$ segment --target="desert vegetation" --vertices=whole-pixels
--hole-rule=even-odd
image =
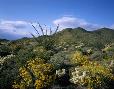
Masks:
[[[59,27],[59,24],[53,33],[51,29],[48,29],[50,30],[45,29],[38,23],[40,30],[43,34],[40,34],[38,29],[33,25],[32,25],[38,36],[34,36],[36,35],[32,34],[33,38],[24,38],[16,40],[11,41],[3,39],[0,40],[0,89],[61,89],[62,87],[66,89],[113,89],[114,85],[114,30],[108,28],[104,28],[93,31],[87,31],[84,29],[80,27],[76,28],[68,28],[61,30],[63,31],[58,31]]]

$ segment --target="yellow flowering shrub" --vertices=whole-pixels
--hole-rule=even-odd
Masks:
[[[71,55],[71,59],[70,60],[72,64],[81,65],[88,64],[88,57],[84,55],[82,55],[82,53],[78,51],[77,51]]]
[[[111,74],[111,70],[103,66],[96,62],[89,62],[88,64],[81,66],[77,68],[74,68],[76,69],[72,72],[71,73],[72,78],[70,80],[72,83],[81,85],[87,87],[89,89],[100,89],[104,88],[105,89],[110,81],[114,79],[114,77],[112,73]]]
[[[19,70],[20,75],[21,79],[20,83],[18,82],[14,82],[13,88],[14,87],[15,89],[17,88],[21,89],[32,88],[34,87],[36,89],[40,89],[46,87],[51,84],[54,79],[54,76],[52,72],[53,72],[53,66],[50,64],[46,63],[41,59],[33,59],[35,60],[31,60],[27,61],[26,67],[21,67]]]
[[[90,61],[88,57],[84,55],[80,54],[82,53],[77,51],[73,54],[72,53],[71,59],[71,63],[76,65],[75,66],[75,68],[74,66],[72,70],[71,68],[71,76],[70,81],[75,84],[78,85],[80,85],[88,88],[89,89],[103,89],[101,88],[106,89],[108,87],[110,87],[109,83],[112,81],[114,81],[114,75],[112,74],[112,70],[108,67],[101,64],[96,61]]]

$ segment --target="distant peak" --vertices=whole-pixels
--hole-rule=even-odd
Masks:
[[[85,29],[81,27],[77,27],[76,29],[81,29],[85,30]]]
[[[104,28],[97,29],[100,30],[114,30],[110,28],[102,27]]]
[[[101,28],[99,29],[92,32],[94,32],[100,35],[102,34],[106,35],[107,34],[111,34],[109,35],[114,34],[114,30],[109,28]]]
[[[85,29],[81,27],[76,27],[78,28],[74,28],[74,30],[78,30],[86,32],[86,30]]]

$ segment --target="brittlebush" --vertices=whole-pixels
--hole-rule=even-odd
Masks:
[[[19,71],[21,79],[20,83],[18,82],[14,82],[13,88],[23,89],[30,88],[40,89],[46,87],[50,85],[54,79],[54,76],[52,72],[53,70],[53,66],[50,64],[46,63],[41,59],[33,59],[35,60],[31,60],[27,61],[26,67],[20,67]]]
[[[87,65],[85,65],[81,67],[82,71],[87,71],[87,74],[83,82],[84,85],[87,85],[88,88],[95,89],[95,88],[99,89],[108,87],[108,83],[112,80],[113,80],[114,77],[113,74],[112,74],[110,69],[105,67],[100,64],[96,63],[98,62],[94,62],[92,63],[91,63]]]
[[[81,66],[81,65],[88,64],[88,57],[84,55],[82,55],[82,53],[78,51],[77,51],[71,55],[71,60],[70,58],[71,63]]]
[[[110,69],[107,67],[102,65],[96,61],[90,61],[87,57],[82,55],[80,52],[75,52],[77,53],[74,53],[72,57],[71,62],[77,65],[74,69],[74,70],[71,71],[71,77],[70,81],[75,84],[83,86],[88,88],[89,89],[107,89],[105,88],[110,87],[110,85],[108,85],[110,81],[114,80],[114,77],[112,73],[111,69]]]

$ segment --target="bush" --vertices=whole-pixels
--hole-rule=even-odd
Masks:
[[[50,58],[49,63],[53,64],[55,69],[60,69],[61,67],[65,67],[66,64],[68,64],[64,61],[69,61],[69,56],[67,52],[60,52],[54,55]]]
[[[51,84],[54,79],[53,68],[54,67],[50,64],[46,63],[41,59],[35,59],[27,61],[27,65],[24,66],[19,68],[19,74],[20,72],[19,76],[19,80],[14,82],[14,83],[13,87],[17,89],[19,88],[20,89],[24,89],[28,88],[31,89],[29,88],[35,89],[33,88],[37,89],[40,89],[45,87],[45,88]]]
[[[54,55],[54,51],[50,50],[46,50],[43,46],[36,46],[33,50],[33,51],[38,58],[45,59],[45,61],[47,61],[51,58],[50,57]]]
[[[100,51],[95,51],[91,56],[90,54],[90,59],[95,60],[99,60],[99,61],[103,59],[103,53]]]
[[[88,57],[84,55],[82,55],[82,53],[78,51],[74,52],[71,56],[71,60],[70,58],[71,63],[79,66],[83,65],[87,63],[88,63]]]
[[[87,87],[89,89],[110,89],[112,88],[111,85],[112,87],[111,82],[113,85],[114,81],[114,75],[111,73],[113,72],[111,68],[106,66],[103,64],[102,63],[95,61],[88,60],[90,59],[86,56],[81,54],[83,53],[79,52],[75,52],[71,57],[71,62],[76,66],[72,68],[71,71],[71,77],[70,81],[75,84],[77,85],[81,85],[83,87]]]
[[[27,62],[28,60],[36,57],[35,52],[33,52],[33,48],[29,48],[31,47],[28,48],[19,50],[18,54],[16,55],[16,59],[15,59],[17,64],[19,67],[26,64],[26,60]]]
[[[11,49],[6,45],[0,45],[0,55],[1,57],[6,56],[11,54]]]
[[[0,89],[12,89],[12,85],[14,80],[17,78],[18,74],[18,68],[15,61],[15,56],[13,55],[9,55],[5,57],[1,57],[0,60]]]

